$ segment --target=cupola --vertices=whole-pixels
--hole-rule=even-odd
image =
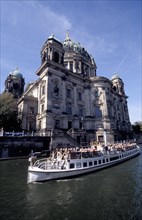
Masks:
[[[56,63],[61,64],[63,65],[63,61],[64,51],[62,43],[52,34],[53,35],[49,36],[47,40],[43,46],[41,52],[41,63],[43,64],[44,62],[53,61]]]
[[[112,85],[113,90],[117,92],[122,95],[123,94],[124,95],[125,94],[124,89],[124,84],[121,78],[116,74],[114,74],[111,78],[112,83],[113,87]]]

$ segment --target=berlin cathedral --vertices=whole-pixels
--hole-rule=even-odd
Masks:
[[[107,135],[107,142],[110,142],[129,138],[131,133],[131,126],[128,109],[127,102],[128,97],[125,93],[123,80],[117,75],[115,75],[110,79],[101,76],[97,76],[97,67],[94,59],[80,43],[77,43],[71,40],[68,32],[65,39],[62,43],[52,35],[46,40],[41,49],[41,64],[36,73],[39,79],[34,82],[29,82],[24,91],[25,82],[21,73],[17,69],[10,73],[5,82],[5,91],[13,93],[15,98],[18,100],[18,107],[19,117],[22,122],[22,130],[27,131],[36,131],[45,136],[50,130],[55,134],[62,133],[62,135],[69,135],[73,138],[78,139],[83,136],[84,141],[94,140],[98,142],[104,142],[104,130]]]

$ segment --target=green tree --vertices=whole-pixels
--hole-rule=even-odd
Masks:
[[[135,122],[133,126],[132,124],[133,131],[137,134],[140,134],[142,131],[142,122],[140,120],[139,122]]]
[[[17,101],[13,96],[11,93],[3,93],[1,94],[0,95],[0,128],[3,128],[5,132],[6,131],[16,131],[20,130],[20,124],[18,120],[17,119],[18,112]]]

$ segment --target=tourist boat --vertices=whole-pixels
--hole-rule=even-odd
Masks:
[[[139,146],[134,143],[130,143],[132,144],[127,144],[119,146],[114,146],[102,147],[102,148],[98,150],[92,148],[80,149],[73,149],[59,150],[53,151],[53,152],[49,158],[39,159],[35,161],[35,154],[33,157],[33,155],[29,158],[30,164],[28,168],[28,172],[27,183],[41,182],[45,181],[69,178],[85,174],[106,168],[113,165],[123,162],[136,156],[140,154],[140,150]]]

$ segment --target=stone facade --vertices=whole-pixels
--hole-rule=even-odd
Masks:
[[[44,44],[41,50],[41,65],[35,73],[40,77],[37,81],[28,85],[26,90],[18,102],[19,116],[22,120],[22,128],[25,130],[35,130],[45,134],[49,131],[65,131],[73,137],[77,139],[82,135],[85,140],[89,141],[93,140],[101,142],[104,141],[104,131],[107,135],[107,142],[111,142],[115,140],[128,139],[131,129],[127,104],[127,97],[125,94],[123,81],[116,74],[110,80],[104,77],[98,76],[96,74],[97,67],[93,58],[79,43],[74,43],[67,34],[65,41],[62,43],[53,36],[50,36]]]

